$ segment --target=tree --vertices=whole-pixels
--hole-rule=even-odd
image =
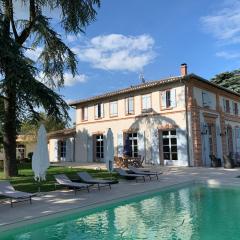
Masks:
[[[39,119],[38,109],[44,109],[47,115],[57,120],[62,119],[68,119],[68,106],[59,94],[53,90],[64,85],[64,72],[69,71],[75,76],[77,63],[75,55],[67,45],[62,41],[61,37],[53,28],[53,20],[47,16],[46,8],[49,10],[58,10],[60,16],[58,21],[66,34],[70,33],[77,34],[84,31],[86,27],[95,19],[96,14],[96,10],[100,5],[100,0],[20,0],[16,1],[10,0],[0,0],[0,79],[0,97],[3,102],[3,115],[2,124],[3,144],[6,158],[4,164],[4,171],[6,177],[17,175],[16,153],[16,137],[19,124],[24,118],[35,119]],[[36,63],[25,56],[26,48],[42,47],[42,51]],[[28,19],[16,19],[15,10],[15,1],[26,7]],[[39,81],[37,77],[40,71],[44,74],[44,83]]]
[[[240,69],[229,72],[225,72],[218,74],[213,78],[211,80],[212,82],[221,86],[229,89],[234,91],[238,93],[240,93]]]

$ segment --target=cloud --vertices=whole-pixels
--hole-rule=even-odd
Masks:
[[[64,86],[69,87],[73,86],[79,83],[83,83],[87,81],[88,78],[87,75],[83,74],[74,75],[76,76],[74,78],[71,73],[67,72],[65,73],[64,74]],[[52,87],[48,83],[46,78],[45,77],[43,72],[40,72],[38,76],[37,75],[37,79],[49,87]],[[53,80],[55,83],[59,80],[53,78]]]
[[[240,41],[240,1],[226,1],[225,5],[222,6],[222,9],[216,10],[216,12],[211,15],[205,16],[201,18],[201,21],[205,30],[209,33],[213,34],[214,37],[222,43],[228,44],[235,43],[239,43]]]
[[[130,71],[134,72],[142,70],[144,66],[145,66],[152,62],[155,56],[153,49],[154,43],[154,39],[150,36],[145,34],[137,36],[127,36],[119,34],[111,34],[109,35],[101,35],[93,38],[89,41],[86,41],[84,47],[75,47],[72,49],[78,56],[81,61],[88,62],[95,68],[106,70],[126,71]]]
[[[231,59],[235,59],[240,58],[240,53],[233,52],[221,51],[219,52],[217,52],[216,55],[218,57],[224,58],[228,60]]]
[[[66,86],[72,86],[77,84],[78,83],[82,83],[86,82],[88,77],[84,74],[80,74],[75,76],[76,77],[71,76],[73,75],[69,73],[65,73],[64,76],[65,81],[64,84]]]
[[[32,60],[36,62],[38,59],[38,58],[40,55],[43,49],[42,47],[37,47],[33,49],[32,48],[28,48],[25,52],[25,55]]]

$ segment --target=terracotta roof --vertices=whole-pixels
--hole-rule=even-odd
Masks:
[[[166,84],[185,80],[189,80],[190,78],[194,78],[198,80],[223,90],[235,95],[240,96],[240,94],[226,88],[222,87],[207,80],[197,75],[193,74],[189,74],[185,76],[183,76],[171,77],[154,81],[150,81],[142,84],[140,84],[126,88],[110,92],[105,93],[100,95],[80,100],[77,100],[69,103],[70,106],[77,106],[77,105],[98,100],[103,99],[114,96],[117,96],[122,94],[134,92],[138,90],[146,89]]]
[[[54,137],[58,138],[61,137],[74,136],[76,133],[76,128],[69,128],[71,129],[66,129],[55,131],[49,132],[47,135],[49,139],[52,138],[56,138]]]

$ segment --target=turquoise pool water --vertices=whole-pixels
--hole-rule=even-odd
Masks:
[[[168,190],[148,196],[140,197],[101,208],[69,215],[52,220],[47,220],[37,224],[33,224],[3,233],[0,233],[0,240],[14,239],[19,240],[67,240],[85,239],[89,240],[96,239],[100,240],[131,239],[181,239],[185,240],[192,239],[214,240],[227,239],[227,240],[240,239],[240,190],[228,188],[210,188],[200,185],[193,185],[176,189]]]

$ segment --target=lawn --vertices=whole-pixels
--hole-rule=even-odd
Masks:
[[[48,169],[46,177],[46,181],[41,184],[41,191],[44,192],[51,191],[55,190],[55,182],[54,175],[63,173],[67,175],[69,178],[74,179],[78,179],[76,173],[80,171],[85,171],[89,172],[92,176],[100,178],[109,178],[111,177],[110,173],[105,170],[84,169],[78,168],[60,167],[56,166],[52,166]],[[29,164],[23,164],[19,165],[18,170],[19,168],[19,176],[8,179],[15,188],[16,190],[28,192],[37,192],[38,190],[38,183],[36,183],[33,177],[33,172],[31,168],[31,164],[27,163]],[[0,168],[0,180],[4,180],[4,175],[2,170]],[[115,180],[117,177],[116,173],[113,173],[112,176]],[[58,186],[57,186],[58,189],[62,187]]]

